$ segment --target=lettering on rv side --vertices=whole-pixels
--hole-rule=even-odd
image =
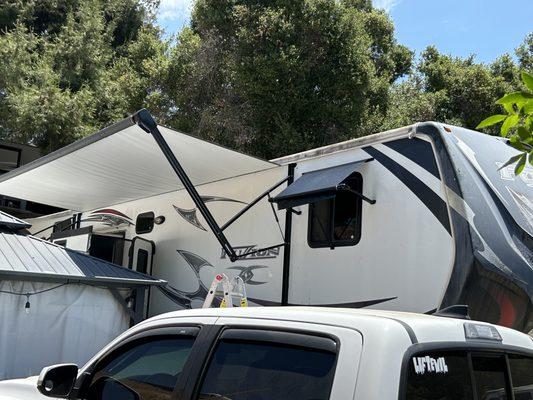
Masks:
[[[422,357],[413,357],[413,363],[415,370],[416,374],[421,375],[425,374],[426,372],[439,373],[448,373],[448,367],[445,358],[441,357],[436,359],[429,356],[424,356]]]
[[[268,259],[277,258],[280,253],[280,249],[276,248],[265,250],[260,251],[255,253],[244,256],[243,255],[251,253],[257,249],[257,245],[253,245],[239,246],[234,247],[236,254],[242,258],[240,259]],[[221,254],[220,259],[224,259],[227,258],[226,252],[221,248]]]

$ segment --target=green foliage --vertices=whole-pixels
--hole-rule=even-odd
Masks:
[[[533,76],[524,71],[520,74],[526,90],[506,94],[495,103],[502,106],[506,112],[506,115],[501,114],[490,116],[478,124],[477,128],[482,128],[503,122],[500,128],[500,133],[502,137],[508,137],[511,145],[521,153],[513,157],[504,164],[501,168],[516,163],[515,170],[515,174],[520,174],[524,169],[527,161],[533,165]]]
[[[533,34],[527,36],[516,52],[518,64],[507,54],[488,65],[476,63],[473,57],[463,59],[442,54],[430,46],[412,69],[413,52],[395,42],[393,25],[388,15],[373,8],[370,0],[195,0],[191,25],[167,41],[154,23],[159,0],[3,0],[0,4],[0,138],[37,144],[45,151],[54,150],[110,124],[143,107],[149,108],[159,122],[258,156],[270,158],[424,120],[436,120],[472,128],[486,115],[498,114],[479,127],[491,134],[500,134],[494,125],[499,122],[516,146],[525,146],[524,131],[518,129],[532,110],[530,76],[520,80],[520,69],[532,70]],[[511,93],[496,104],[492,101],[506,93]]]
[[[51,151],[89,134],[144,106],[152,105],[157,90],[154,86],[160,71],[154,67],[167,49],[167,44],[161,40],[159,31],[153,26],[150,2],[142,4],[134,0],[51,0],[39,0],[25,1],[9,0],[0,6],[0,60],[0,136],[9,140],[39,145],[44,151]],[[156,109],[163,108],[158,101]]]
[[[481,119],[488,114],[498,114],[501,107],[493,101],[507,93],[521,90],[523,84],[520,78],[520,68],[532,55],[533,35],[529,35],[516,51],[517,58],[520,62],[518,66],[510,55],[505,54],[489,64],[476,63],[473,56],[466,58],[453,57],[439,53],[434,47],[429,47],[423,52],[415,69],[406,80],[392,85],[389,91],[389,102],[383,116],[379,114],[369,117],[370,127],[366,132],[389,129],[422,121],[433,120],[475,129]],[[500,132],[492,124],[481,127],[487,133],[496,135]],[[380,121],[377,124],[371,121]]]
[[[326,144],[358,135],[369,109],[386,108],[389,84],[410,70],[411,52],[394,41],[392,23],[384,13],[372,9],[369,1],[295,0],[258,1],[197,0],[194,7],[191,29],[186,29],[178,36],[178,43],[171,53],[171,66],[175,80],[169,88],[169,96],[175,100],[176,106],[170,122],[173,126],[254,154],[268,158]]]

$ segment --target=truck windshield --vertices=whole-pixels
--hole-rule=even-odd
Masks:
[[[469,351],[440,351],[419,353],[411,357],[407,366],[407,379],[405,387],[405,400],[501,400],[512,399],[511,390],[514,391],[514,400],[533,400],[533,358],[520,355],[497,353]]]

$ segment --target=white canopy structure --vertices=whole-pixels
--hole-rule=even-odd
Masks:
[[[0,194],[81,212],[87,211],[182,189],[184,185],[176,175],[154,137],[148,130],[147,124],[155,123],[146,110],[141,110],[133,116],[88,137],[87,137],[0,177]],[[267,169],[276,165],[161,126],[156,127],[185,171],[194,186]],[[143,117],[149,120],[143,122]]]

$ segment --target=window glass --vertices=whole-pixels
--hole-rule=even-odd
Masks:
[[[533,400],[533,359],[521,356],[510,355],[509,358],[510,371],[513,385],[513,389],[515,397],[515,400]]]
[[[361,221],[362,199],[354,193],[340,190],[336,192],[335,197],[309,204],[309,223],[308,242],[311,247],[329,247],[355,245],[359,242],[361,234]],[[342,183],[360,194],[362,191],[362,176],[358,173],[354,173]]]
[[[227,398],[233,400],[328,400],[333,380],[336,354],[319,350],[266,343],[231,341],[227,340],[220,342],[214,355],[201,388],[199,399],[206,400]]]
[[[136,227],[135,225],[136,233],[139,234],[148,233],[152,231],[154,226],[154,222],[155,214],[152,212],[147,212],[138,215],[136,221]]]
[[[492,357],[488,356],[472,356],[472,361],[477,395],[479,400],[500,400],[507,399],[506,390],[506,367],[505,358],[502,356],[496,356]]]
[[[444,353],[428,353],[417,355],[411,358],[408,368],[406,391],[406,400],[472,400],[473,396],[468,361],[468,355],[464,352],[448,352]]]
[[[309,241],[319,246],[320,244],[328,246],[331,241],[330,235],[331,231],[331,216],[333,204],[333,200],[326,200],[309,204],[311,214],[310,219],[310,234]]]
[[[145,273],[146,275],[148,268],[148,264],[149,254],[147,250],[143,249],[138,249],[137,258],[137,262],[136,271],[138,272]]]
[[[21,150],[14,148],[7,147],[3,146],[0,146],[0,174],[11,171],[19,166],[19,158]]]
[[[193,344],[194,338],[190,337],[169,337],[165,336],[149,341],[139,342],[131,346],[98,368],[97,372],[93,376],[87,395],[87,400],[106,400],[131,399],[143,400],[147,399],[154,400],[165,400],[170,398]]]
[[[336,196],[335,200],[333,237],[334,241],[344,241],[353,242],[358,234],[356,231],[357,229],[357,220],[360,216],[357,210],[358,196],[349,192],[339,192]]]

